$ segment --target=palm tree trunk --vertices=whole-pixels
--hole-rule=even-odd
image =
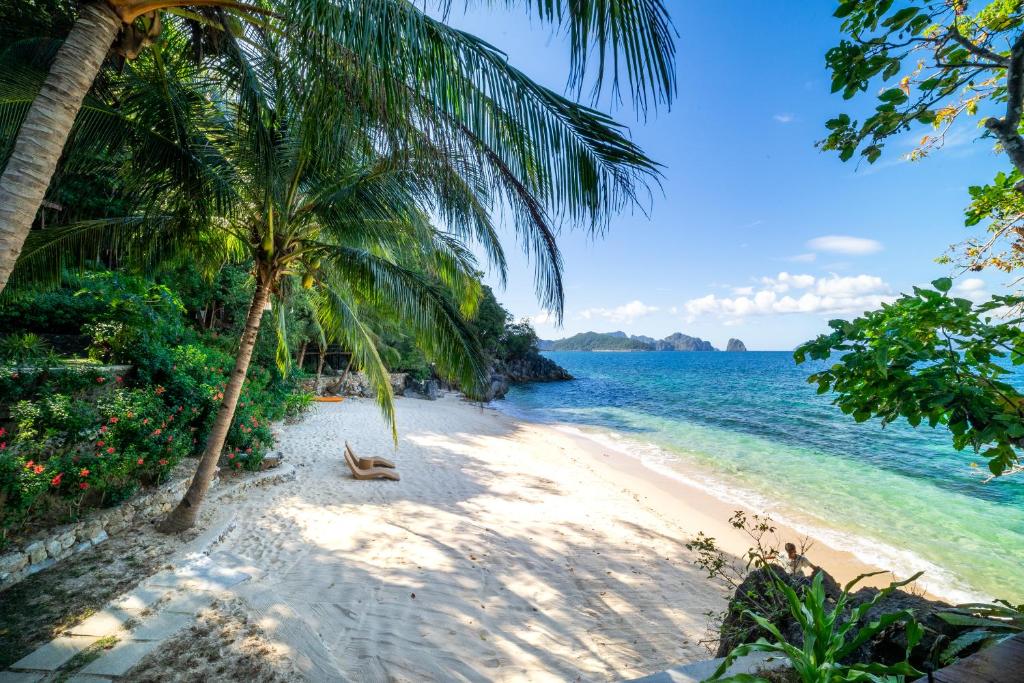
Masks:
[[[87,4],[57,54],[39,93],[34,100],[18,132],[13,149],[0,180],[0,293],[5,288],[45,194],[84,98],[91,87],[108,52],[122,26],[120,18],[105,4]]]
[[[296,364],[300,373],[303,369],[304,361],[308,344],[308,340],[304,340],[301,344],[299,350]]]
[[[201,503],[213,479],[226,438],[230,428],[257,338],[264,309],[269,297],[269,277],[257,275],[258,280],[241,338],[235,365],[225,391],[196,473],[182,501],[158,526],[159,531],[166,533],[180,532],[193,526],[197,517]]]

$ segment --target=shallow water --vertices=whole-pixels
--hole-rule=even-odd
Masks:
[[[902,423],[883,427],[876,421],[856,425],[805,381],[813,366],[796,366],[789,352],[709,353],[562,353],[546,354],[577,377],[577,381],[515,386],[499,408],[531,420],[571,425],[587,435],[638,457],[646,466],[694,483],[725,499],[765,511],[838,547],[855,553],[864,560],[906,575],[924,569],[924,587],[953,600],[999,597],[1024,601],[1024,475],[983,483],[986,463],[969,451],[955,452],[944,429],[912,428]],[[977,459],[980,470],[968,466]]]

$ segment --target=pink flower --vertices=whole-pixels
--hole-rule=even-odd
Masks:
[[[89,488],[89,484],[85,482],[81,482],[78,487],[83,490],[84,490]]]
[[[144,425],[148,424],[149,420],[149,418],[145,418],[142,420],[142,424]]]
[[[2,450],[6,449],[7,444],[5,443],[7,442],[0,442],[0,450]]]
[[[112,447],[108,447],[105,451],[109,454],[113,454],[115,451],[116,450]]]
[[[118,383],[122,383],[123,381],[123,377],[119,376],[116,377],[116,382]]]
[[[102,426],[99,431],[101,432],[99,433],[105,433],[107,432],[107,428],[106,426]]]
[[[164,466],[168,464],[168,460],[164,459],[160,459],[158,463],[162,466]]]
[[[54,477],[52,478],[50,484],[55,487],[60,485],[62,479],[63,473],[59,473]]]
[[[143,465],[144,463],[144,462],[143,458],[139,458],[137,461],[138,466],[139,465]]]
[[[96,442],[98,447],[102,447],[105,445],[105,441],[101,440]]]
[[[101,384],[105,382],[106,380],[106,378],[101,376],[97,376],[99,377],[96,377],[96,382]]]
[[[0,437],[1,437],[5,436],[7,432],[6,431],[3,427],[0,427]]]
[[[79,476],[83,478],[86,477],[90,474],[90,470],[84,468],[80,470],[79,475]]]
[[[119,420],[119,418],[113,416],[109,418],[109,423],[114,424],[116,424]]]
[[[158,428],[154,430],[153,434],[154,436],[159,435],[161,434],[162,430],[159,428]]]
[[[227,456],[228,459],[233,459],[236,457],[234,453],[229,453]]]

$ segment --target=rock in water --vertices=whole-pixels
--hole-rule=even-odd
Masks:
[[[727,352],[743,352],[748,351],[744,344],[741,340],[734,338],[729,338],[726,349]]]

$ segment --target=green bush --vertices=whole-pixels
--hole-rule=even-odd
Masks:
[[[24,359],[23,350],[38,347],[36,333],[85,334],[92,362],[125,363],[134,367],[122,376],[107,375],[77,360],[73,365],[50,354],[35,369],[19,368],[11,361],[0,369],[0,535],[4,536],[73,517],[84,508],[118,504],[143,487],[159,483],[182,458],[200,454],[216,416],[234,361],[235,334],[196,329],[188,324],[188,313],[171,285],[156,285],[144,278],[105,272],[67,278],[63,290],[28,295],[0,307],[0,321],[10,322],[10,356]],[[225,445],[223,465],[235,470],[258,470],[274,439],[268,424],[298,411],[294,382],[285,379],[273,363],[273,330],[263,330]],[[238,285],[238,273],[233,270],[222,279],[226,285]],[[199,288],[191,282],[190,297],[196,302]],[[222,302],[239,293],[218,292]],[[47,326],[47,315],[55,313],[56,325]],[[47,308],[65,306],[59,314]],[[3,422],[3,412],[11,414],[8,422]]]

